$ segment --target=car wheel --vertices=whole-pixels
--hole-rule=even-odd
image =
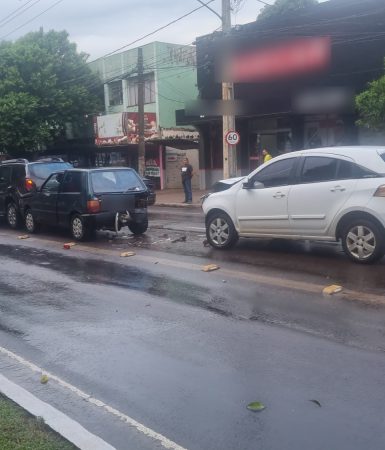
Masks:
[[[385,241],[383,236],[384,232],[375,222],[365,219],[360,220],[358,219],[348,224],[344,229],[342,235],[342,243],[344,251],[351,260],[358,263],[367,264],[373,263],[383,257],[385,252]]]
[[[91,235],[93,230],[87,227],[85,220],[78,214],[76,214],[72,216],[70,223],[70,229],[72,237],[77,241],[81,241],[86,239]]]
[[[16,205],[12,202],[8,204],[6,212],[6,220],[9,226],[14,229],[18,228],[20,224],[20,216],[17,210]]]
[[[148,227],[148,222],[147,220],[139,223],[133,222],[128,225],[129,230],[135,235],[139,235],[144,233],[147,231]]]
[[[37,232],[39,228],[39,224],[37,223],[31,210],[29,209],[28,209],[25,214],[25,222],[24,220],[26,230],[30,233],[35,233]]]
[[[226,213],[220,212],[210,214],[206,222],[206,233],[207,239],[211,246],[220,249],[224,249],[232,247],[236,243],[238,239],[238,235],[236,231],[233,223],[230,217]]]

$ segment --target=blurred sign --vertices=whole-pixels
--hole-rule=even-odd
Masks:
[[[96,117],[95,130],[95,144],[99,146],[137,144],[139,140],[138,131],[138,113],[128,112],[122,112],[124,113],[119,113]],[[145,140],[153,139],[159,137],[155,113],[145,113]]]
[[[269,81],[290,76],[304,74],[319,71],[326,69],[329,65],[331,57],[331,37],[318,37],[316,38],[302,38],[276,44],[266,47],[244,52],[230,56],[228,62],[223,65],[225,72],[222,79],[235,82],[246,82]]]

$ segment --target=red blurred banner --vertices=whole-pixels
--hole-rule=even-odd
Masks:
[[[276,44],[267,48],[253,50],[236,55],[233,55],[230,59],[230,63],[227,68],[228,80],[235,82],[246,82],[267,81],[297,75],[324,70],[329,66],[331,58],[331,37],[318,37],[316,38],[302,38],[283,43]]]

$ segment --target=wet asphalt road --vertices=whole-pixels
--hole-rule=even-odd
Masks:
[[[69,239],[65,233],[49,231],[36,238],[19,241],[16,234],[0,226],[0,345],[33,362],[189,449],[383,449],[385,445],[384,335],[385,313],[384,306],[345,297],[325,297],[313,287],[341,280],[353,288],[359,288],[379,296],[383,293],[383,263],[369,268],[352,265],[340,253],[336,246],[296,244],[285,247],[263,242],[240,243],[236,251],[224,255],[203,246],[200,231],[190,232],[176,212],[169,219],[156,216],[148,237],[139,239],[123,234],[117,238],[101,233],[93,244],[64,251],[61,244]],[[86,405],[52,383],[43,387],[35,376],[1,354],[0,368],[6,375],[75,418],[119,449],[160,448],[159,444],[100,411],[94,405]],[[308,282],[310,291],[286,288],[285,279]],[[220,259],[220,271],[205,274],[199,270],[200,266]],[[249,412],[245,405],[256,400],[264,402],[268,408],[260,413]],[[119,251],[133,248],[138,255],[127,259],[119,258]],[[277,281],[259,283],[252,279],[255,274]],[[199,215],[186,222],[199,228]],[[176,226],[170,229],[161,222],[174,219]],[[319,400],[321,408],[309,400]]]

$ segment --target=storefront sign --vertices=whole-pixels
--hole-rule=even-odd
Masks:
[[[160,176],[160,168],[159,159],[155,158],[150,158],[152,159],[147,159],[145,162],[145,176],[150,177],[154,177],[159,178]]]
[[[137,144],[139,140],[138,131],[138,113],[126,112],[119,113],[96,117],[95,130],[96,135],[95,140],[95,144],[98,146],[124,145],[129,144]],[[159,137],[155,113],[145,113],[145,140],[153,139]]]
[[[239,82],[256,82],[269,81],[286,77],[320,71],[327,68],[331,59],[331,41],[330,37],[318,37],[316,38],[302,38],[293,40],[288,42],[280,43],[264,48],[260,48],[231,56],[228,63],[225,62],[225,75],[228,81]]]

